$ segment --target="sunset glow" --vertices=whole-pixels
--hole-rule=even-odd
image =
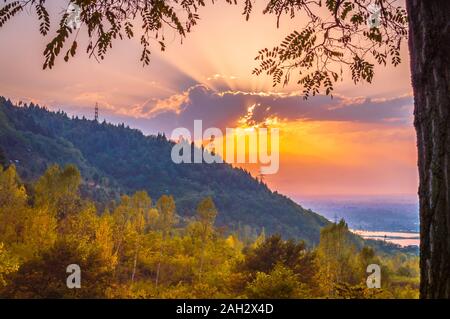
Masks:
[[[319,96],[303,101],[300,87],[293,81],[286,87],[272,87],[271,78],[251,75],[257,50],[275,45],[290,31],[301,26],[302,17],[284,18],[278,30],[274,16],[264,16],[259,6],[248,23],[241,14],[241,8],[222,4],[201,8],[200,14],[204,19],[183,42],[168,30],[165,38],[173,38],[165,52],[159,52],[157,46],[153,48],[151,66],[144,68],[139,63],[139,39],[117,43],[106,60],[99,63],[80,54],[68,64],[59,59],[54,70],[41,71],[42,52],[48,38],[38,37],[35,24],[25,16],[18,18],[14,25],[7,25],[0,31],[0,42],[9,44],[0,51],[0,94],[17,102],[34,102],[54,110],[62,109],[71,115],[92,117],[95,103],[100,104],[100,119],[116,123],[123,122],[148,134],[164,132],[168,135],[177,127],[191,128],[195,119],[202,119],[205,127],[232,128],[238,127],[245,128],[276,127],[280,129],[280,169],[278,174],[266,176],[265,181],[272,188],[290,196],[340,194],[415,194],[417,189],[415,135],[412,123],[412,101],[407,53],[401,53],[404,61],[399,67],[377,68],[374,83],[355,86],[349,76],[336,86],[334,98]],[[256,176],[259,170],[259,165],[243,165]],[[60,10],[56,4],[53,10]]]

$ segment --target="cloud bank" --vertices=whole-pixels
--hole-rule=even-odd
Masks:
[[[204,85],[196,85],[181,93],[160,100],[156,99],[148,101],[143,105],[135,107],[132,111],[133,116],[140,118],[147,118],[146,122],[151,131],[169,131],[176,127],[190,127],[195,119],[202,119],[205,126],[222,128],[227,127],[234,127],[238,125],[238,121],[243,119],[249,124],[263,123],[267,118],[277,118],[280,122],[300,121],[331,121],[365,123],[377,123],[391,125],[408,125],[412,123],[413,98],[409,95],[405,95],[387,99],[359,98],[349,98],[342,96],[336,96],[332,99],[328,96],[317,96],[304,100],[300,94],[271,93],[245,92],[241,91],[215,91]]]

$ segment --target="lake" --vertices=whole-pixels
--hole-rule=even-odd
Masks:
[[[419,233],[415,232],[397,232],[381,231],[377,231],[355,230],[351,229],[351,231],[357,234],[366,239],[384,240],[392,243],[397,244],[403,247],[412,245],[419,246],[420,240]]]

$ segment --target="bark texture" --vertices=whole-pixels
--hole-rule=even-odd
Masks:
[[[409,19],[409,46],[411,57],[411,64],[412,82],[414,94],[414,123],[417,135],[419,176],[420,180],[419,189],[421,234],[420,255],[421,281],[420,290],[421,298],[450,298],[450,206],[449,201],[450,195],[449,184],[450,168],[449,164],[450,134],[450,0],[406,0]]]

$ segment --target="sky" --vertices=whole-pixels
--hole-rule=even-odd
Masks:
[[[163,132],[170,136],[173,129],[180,127],[192,127],[194,119],[203,119],[203,127],[239,127],[244,119],[249,123],[261,123],[273,118],[280,131],[280,168],[277,174],[265,176],[265,180],[271,188],[292,197],[344,195],[413,195],[417,193],[416,140],[413,125],[413,102],[408,55],[405,48],[401,54],[403,61],[399,67],[377,67],[373,84],[354,84],[348,75],[344,74],[344,80],[336,84],[334,97],[316,96],[306,101],[302,99],[301,88],[294,83],[273,89],[270,77],[252,75],[251,71],[256,65],[254,59],[259,49],[274,46],[291,31],[301,28],[305,17],[283,18],[278,29],[275,17],[261,14],[262,8],[257,5],[249,22],[242,15],[242,6],[232,6],[220,3],[200,9],[200,22],[183,42],[169,30],[164,32],[168,47],[165,52],[160,52],[157,46],[153,46],[150,66],[145,67],[139,62],[140,54],[139,39],[117,42],[101,64],[81,52],[67,64],[60,57],[52,70],[42,70],[43,57],[42,53],[48,40],[39,35],[38,24],[33,13],[24,13],[0,29],[0,94],[15,101],[34,102],[54,110],[63,110],[72,115],[93,117],[95,103],[100,105],[100,119],[115,123],[123,122],[148,134]],[[51,8],[52,12],[63,12],[67,2],[62,1]],[[87,45],[82,36],[78,46]],[[247,167],[256,175],[257,167]]]

